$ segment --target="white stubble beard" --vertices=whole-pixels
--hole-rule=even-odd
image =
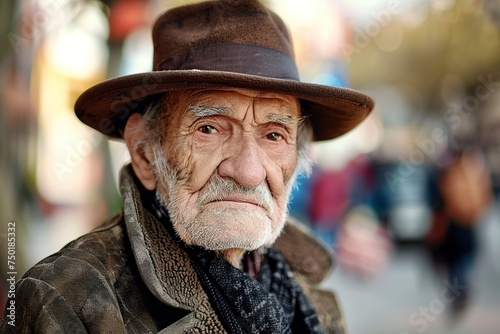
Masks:
[[[229,189],[217,189],[221,186],[212,186],[217,178],[222,179],[217,175],[213,175],[201,191],[195,207],[187,208],[182,200],[182,185],[175,168],[169,165],[160,148],[154,149],[155,160],[154,167],[158,182],[157,189],[157,194],[161,202],[169,213],[174,230],[185,243],[202,247],[206,249],[218,251],[230,249],[238,249],[253,250],[263,246],[271,246],[280,234],[285,224],[288,213],[287,206],[293,184],[296,178],[296,172],[291,176],[286,185],[285,203],[282,209],[277,206],[266,183],[262,184],[256,188],[247,191],[259,194],[262,209],[252,210],[242,210],[231,207],[227,208],[213,208],[207,207],[208,203],[217,199],[217,191],[224,193],[233,191],[237,188],[244,189],[231,179],[223,182]],[[269,216],[276,210],[281,210],[275,222]]]

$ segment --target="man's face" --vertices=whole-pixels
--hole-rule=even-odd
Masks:
[[[273,243],[283,228],[287,213],[287,204],[297,165],[297,150],[296,143],[301,106],[296,98],[285,95],[240,89],[202,90],[181,94],[179,102],[173,110],[168,111],[165,142],[161,150],[164,158],[157,159],[156,170],[158,182],[157,191],[163,203],[169,211],[174,228],[183,241],[212,250],[223,250],[237,248],[250,250]]]

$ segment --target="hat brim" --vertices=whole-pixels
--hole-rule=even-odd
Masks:
[[[354,128],[373,110],[374,102],[370,97],[358,91],[350,89],[309,83],[228,72],[192,70],[173,70],[171,71],[156,71],[129,75],[106,80],[91,87],[80,95],[75,104],[75,113],[80,120],[87,125],[108,136],[115,138],[122,138],[121,129],[130,115],[136,112],[142,112],[144,103],[148,97],[164,92],[198,88],[235,87],[262,91],[280,93],[297,97],[301,102],[303,110],[310,115],[315,141],[329,140],[338,137]]]

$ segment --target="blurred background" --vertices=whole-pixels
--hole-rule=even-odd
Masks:
[[[336,292],[350,333],[408,334],[413,333],[500,333],[500,0],[266,0],[266,4],[282,17],[291,31],[302,81],[355,88],[369,93],[376,101],[376,109],[360,127],[336,140],[315,144],[311,151],[317,162],[310,176],[299,177],[289,212],[310,226],[337,257],[337,267],[324,284]],[[150,70],[152,61],[151,24],[160,11],[193,1],[170,0],[3,0],[0,4],[0,185],[0,237],[2,276],[6,276],[7,223],[16,221],[16,270],[18,279],[35,263],[64,246],[69,241],[97,226],[103,219],[120,210],[121,199],[117,190],[117,170],[129,159],[124,143],[109,140],[77,121],[72,108],[77,97],[91,85],[107,78]],[[6,277],[0,283],[0,299],[5,300]]]

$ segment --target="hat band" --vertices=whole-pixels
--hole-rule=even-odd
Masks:
[[[251,75],[299,81],[298,71],[293,58],[279,51],[269,48],[256,45],[242,44],[218,44],[192,49],[183,55],[179,56],[174,56],[155,66],[154,70],[197,70],[216,71],[233,72]]]

